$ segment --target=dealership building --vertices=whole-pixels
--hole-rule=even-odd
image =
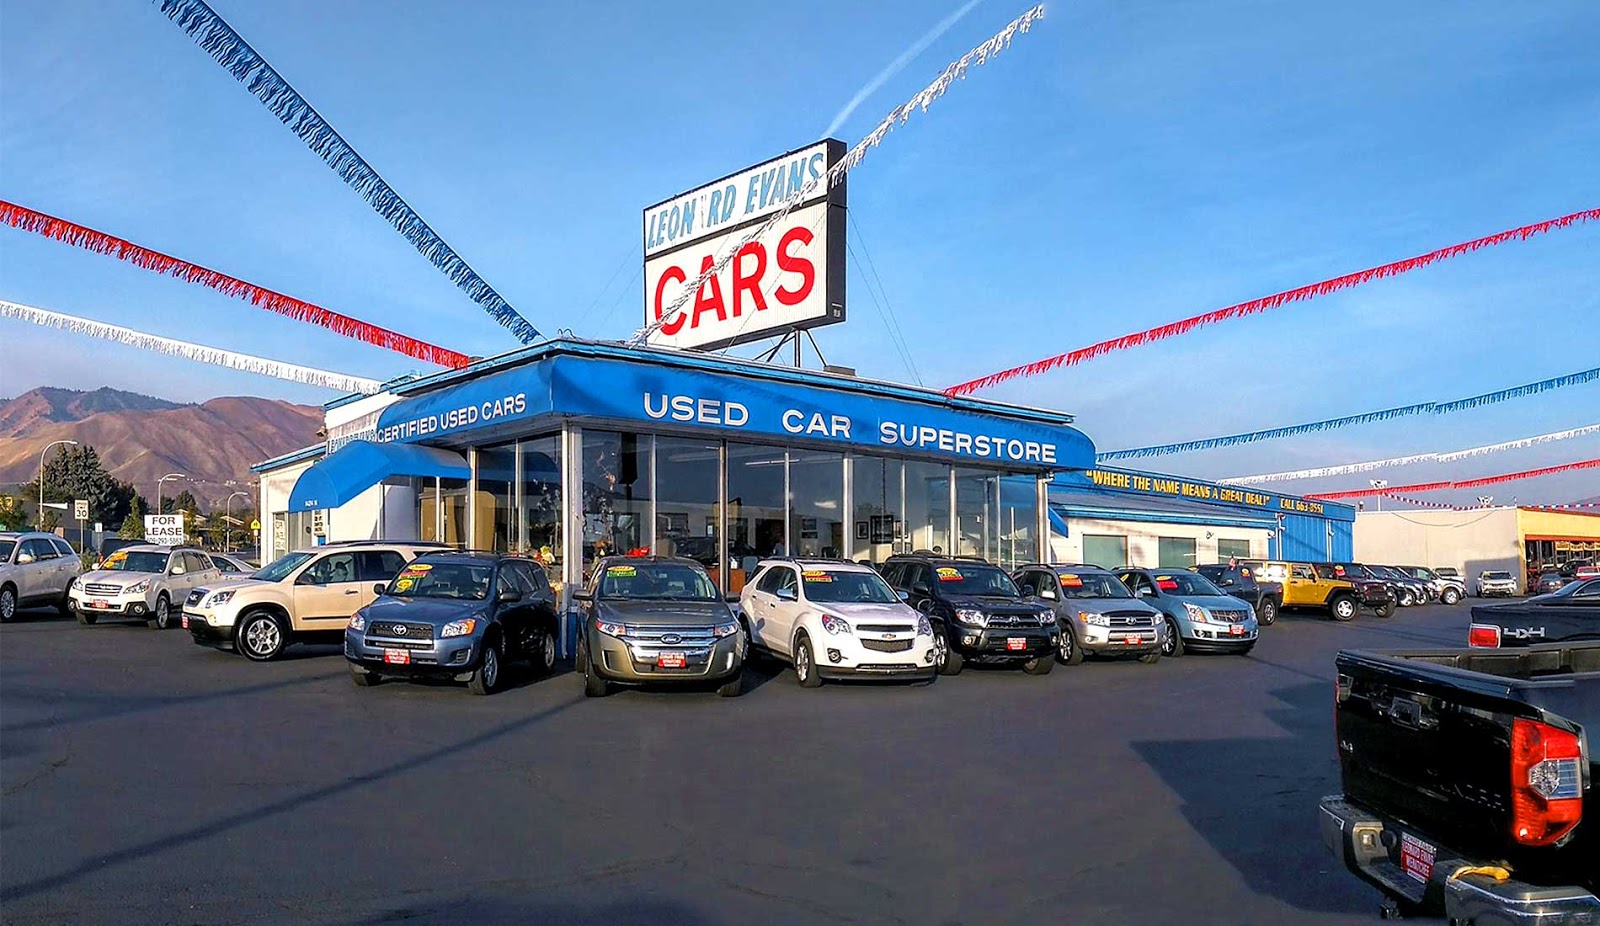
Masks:
[[[1458,568],[1472,592],[1480,572],[1496,570],[1511,572],[1525,591],[1528,571],[1544,566],[1600,559],[1600,514],[1506,506],[1461,510],[1362,511],[1355,520],[1354,549],[1359,559],[1376,562]]]

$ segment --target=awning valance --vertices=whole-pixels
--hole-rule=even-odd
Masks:
[[[290,494],[289,511],[301,511],[339,507],[369,488],[391,477],[430,477],[465,479],[470,478],[470,468],[461,453],[415,444],[390,443],[382,444],[365,441],[353,441],[316,463],[299,477]]]

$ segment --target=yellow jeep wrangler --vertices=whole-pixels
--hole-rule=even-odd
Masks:
[[[1325,611],[1336,621],[1351,621],[1363,604],[1373,608],[1378,617],[1387,617],[1394,612],[1395,603],[1391,600],[1369,600],[1366,592],[1351,580],[1340,575],[1332,565],[1301,562],[1270,562],[1265,564],[1271,572],[1283,575],[1283,608],[1313,609]]]

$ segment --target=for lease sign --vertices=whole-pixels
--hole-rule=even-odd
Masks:
[[[654,344],[684,348],[711,349],[760,339],[779,332],[834,323],[844,319],[845,184],[827,189],[825,173],[846,152],[842,141],[824,140],[713,182],[643,210],[645,325],[665,319],[649,340]],[[807,197],[764,235],[743,244],[745,238],[813,180],[817,183]],[[687,287],[737,248],[738,252],[724,268],[691,293]]]
[[[145,515],[145,543],[169,545],[181,545],[187,542],[184,527],[184,518],[182,514],[173,514],[169,515]]]

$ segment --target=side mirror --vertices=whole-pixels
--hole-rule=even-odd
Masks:
[[[384,583],[376,583],[373,588],[374,595],[382,595],[388,586]]]
[[[16,561],[18,565],[26,565],[34,563],[36,559],[34,555],[30,553],[21,553],[18,556]]]
[[[1150,598],[1155,597],[1155,593],[1151,590],[1147,588],[1141,588],[1136,593],[1139,598]]]
[[[184,567],[180,565],[176,565],[171,568],[170,575],[175,576],[180,576],[186,574],[186,571]]]
[[[795,590],[790,588],[783,587],[776,590],[776,597],[785,601],[797,601],[797,594]]]
[[[902,602],[909,602],[910,598],[910,593],[904,590],[896,590],[899,598]]]
[[[1225,578],[1220,581],[1220,586],[1225,588],[1234,586],[1236,584],[1234,579],[1229,578]]]
[[[1021,590],[1023,598],[1028,599],[1037,597],[1036,591],[1030,586],[1024,586]]]
[[[1040,597],[1047,600],[1057,600],[1058,596],[1056,592],[1053,588],[1046,588],[1040,591]]]
[[[911,592],[918,595],[927,596],[931,594],[930,588],[925,584],[920,583],[912,587]]]
[[[498,590],[497,600],[502,603],[512,603],[522,600],[522,595],[520,591],[514,588],[507,587],[503,587]]]
[[[314,573],[308,571],[300,574],[295,581],[296,586],[318,586],[323,584]]]
[[[574,601],[586,603],[592,602],[594,598],[593,594],[586,590],[579,590],[573,593],[572,598]]]

